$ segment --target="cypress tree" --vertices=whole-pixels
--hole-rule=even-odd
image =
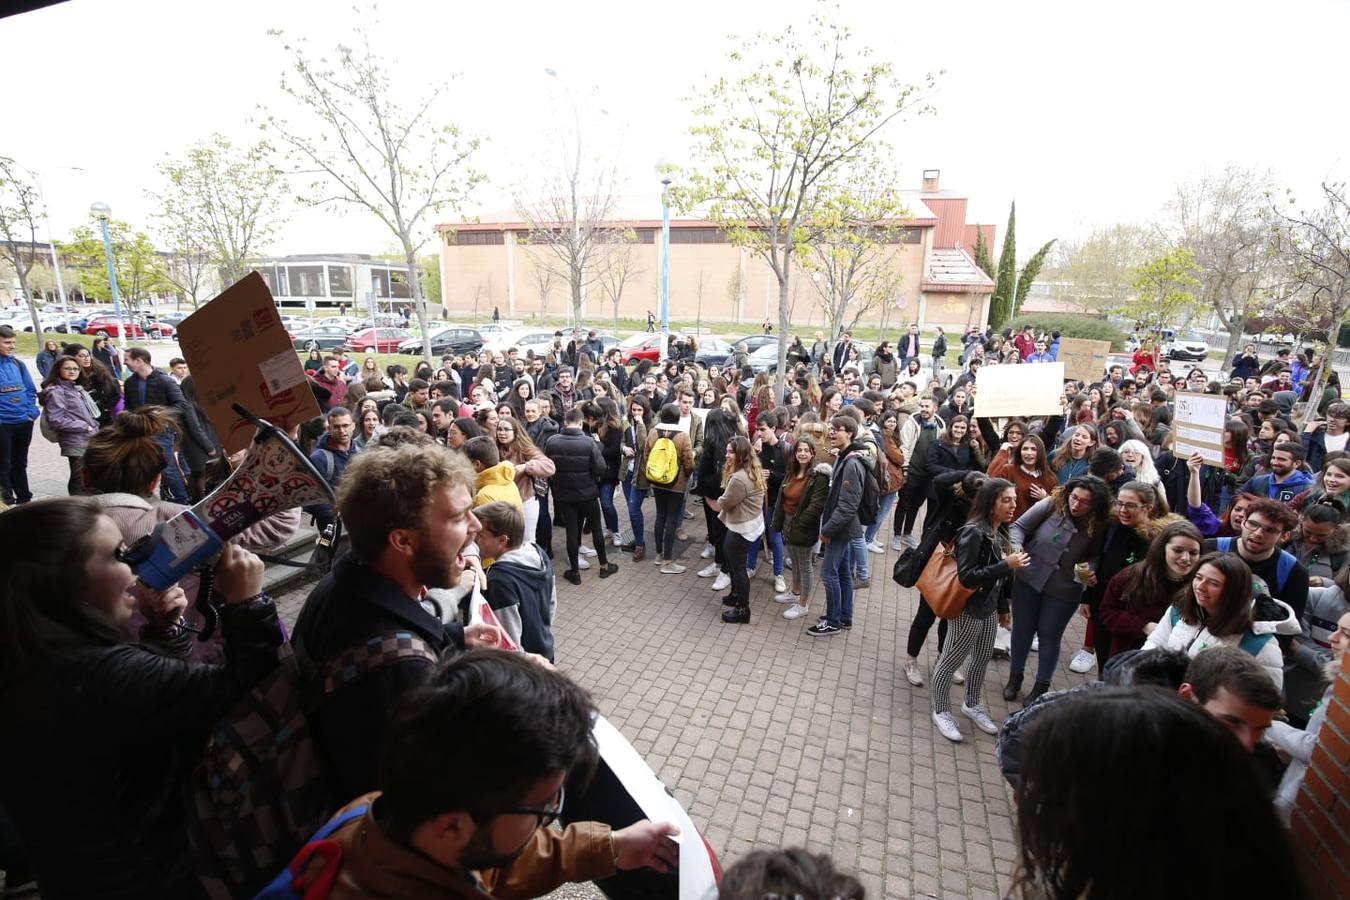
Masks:
[[[1019,315],[1024,302],[1035,279],[1041,270],[1050,250],[1055,242],[1055,239],[1051,239],[1036,252],[1028,261],[1022,269],[1017,282],[1012,313],[1013,316]]]
[[[999,329],[1011,318],[1013,301],[1016,285],[1015,201],[1011,204],[1008,222],[1001,250],[994,290],[990,305],[990,323],[995,329]]]
[[[977,238],[974,249],[974,260],[977,266],[992,280],[995,276],[995,269],[987,242],[982,229],[977,231]]]

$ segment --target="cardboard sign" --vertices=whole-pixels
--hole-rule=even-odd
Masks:
[[[990,418],[1016,416],[1055,415],[1062,413],[1061,400],[1063,390],[1065,365],[1061,362],[1049,363],[981,366],[977,374],[974,415]]]
[[[1101,380],[1107,366],[1107,360],[1110,350],[1110,341],[1105,341],[1061,337],[1057,360],[1065,364],[1065,378],[1089,383]]]
[[[1206,463],[1220,467],[1224,465],[1222,438],[1227,415],[1227,401],[1225,396],[1182,392],[1175,395],[1175,405],[1173,425],[1173,454],[1180,459],[1186,459],[1198,452]]]
[[[182,321],[178,329],[179,343],[197,388],[197,398],[228,454],[247,447],[255,434],[254,427],[235,413],[230,406],[235,403],[284,430],[320,415],[320,409],[263,277],[254,271]]]

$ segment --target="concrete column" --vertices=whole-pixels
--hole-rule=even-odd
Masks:
[[[516,295],[514,273],[514,259],[515,237],[514,232],[508,229],[504,233],[508,310],[508,315],[514,317],[516,313]]]

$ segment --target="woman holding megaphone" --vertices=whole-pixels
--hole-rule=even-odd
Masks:
[[[180,784],[200,755],[209,727],[277,664],[282,636],[274,605],[261,591],[263,565],[255,555],[227,544],[215,568],[214,591],[222,605],[225,663],[218,667],[185,659],[191,636],[175,626],[188,601],[178,586],[157,594],[141,587],[123,558],[124,540],[118,525],[87,497],[35,502],[0,514],[0,545],[6,548],[5,576],[0,582],[0,711],[7,739],[0,743],[0,801],[19,828],[44,897],[190,897],[198,895],[181,820]],[[127,640],[126,629],[134,610],[146,619],[139,642]]]

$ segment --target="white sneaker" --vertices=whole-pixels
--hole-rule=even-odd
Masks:
[[[658,555],[650,560],[655,567],[659,568],[672,561],[664,558]]]
[[[597,553],[595,549],[583,545],[578,548],[581,555],[589,558],[593,558],[597,556]]]
[[[747,577],[749,580],[753,580],[756,570],[757,569],[751,569],[747,568]]]
[[[890,545],[892,550],[901,551],[905,548],[904,540],[902,536],[897,535],[893,537]]]
[[[886,550],[885,546],[880,541],[874,540],[867,545],[867,549],[872,553],[877,554],[883,554]]]
[[[687,571],[687,567],[685,565],[671,561],[664,564],[659,570],[660,574],[674,575],[681,574]]]
[[[724,590],[730,586],[731,582],[729,574],[722,572],[717,575],[711,586],[711,590],[716,591]]]
[[[907,660],[904,667],[904,673],[910,684],[916,687],[922,687],[924,682],[917,660],[912,658]]]
[[[784,560],[784,564],[787,569],[793,568],[793,564],[790,557]]]
[[[942,736],[955,743],[963,742],[964,738],[954,717],[949,713],[939,713],[933,712],[932,721]]]
[[[1084,674],[1090,672],[1095,666],[1097,661],[1095,653],[1084,648],[1080,648],[1075,654],[1069,664],[1070,671],[1080,674]]]
[[[1039,652],[1039,635],[1033,635],[1033,640],[1031,645],[1030,652]]]
[[[787,591],[787,585],[784,576],[778,574],[774,579],[774,587],[775,591],[781,594]]]
[[[788,591],[783,591],[776,594],[773,598],[775,602],[782,603],[788,603],[797,604],[798,594]]]
[[[621,548],[623,543],[624,543],[621,536],[619,532],[614,532],[612,536],[612,542],[613,546],[617,548]]]
[[[705,559],[710,559],[714,557],[715,551],[712,545],[708,542],[704,547],[700,554],[700,558]]]
[[[961,712],[980,730],[990,735],[996,735],[999,729],[988,713],[982,706],[970,707],[963,703],[960,708]]]
[[[903,547],[910,548],[917,548],[919,545],[919,539],[911,535],[907,536],[903,536],[901,539]]]
[[[578,570],[587,570],[591,567],[590,564],[584,555],[578,556]]]
[[[809,607],[798,604],[790,607],[783,612],[784,619],[794,620],[806,616],[809,612]]]
[[[965,677],[961,669],[957,669],[953,674],[952,679],[953,683],[957,685],[965,685]]]
[[[720,573],[720,568],[716,562],[713,562],[706,566],[697,573],[697,576],[701,578],[714,577]]]

